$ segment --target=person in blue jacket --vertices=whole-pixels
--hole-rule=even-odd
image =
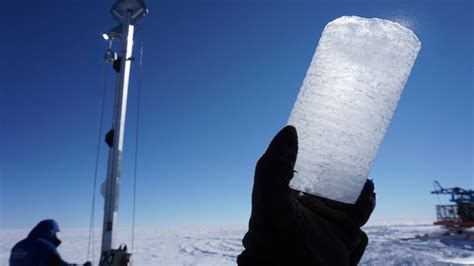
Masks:
[[[57,248],[61,242],[56,235],[60,230],[57,222],[51,219],[40,221],[34,228],[33,228],[27,237],[16,244],[12,249],[9,262],[10,266],[64,266],[79,265],[77,264],[70,264],[62,260],[62,259],[57,250]],[[91,262],[85,262],[83,266],[91,266]]]

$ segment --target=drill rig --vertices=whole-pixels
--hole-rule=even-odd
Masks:
[[[434,186],[435,190],[430,193],[435,194],[440,194],[451,195],[450,201],[455,204],[441,205],[436,205],[437,221],[433,223],[436,225],[441,225],[450,228],[464,229],[474,227],[474,190],[469,190],[457,187],[449,188],[444,188],[440,185],[438,181],[434,181]]]

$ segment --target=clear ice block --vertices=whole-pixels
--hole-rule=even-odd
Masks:
[[[295,126],[298,132],[299,150],[295,167],[296,173],[290,184],[291,188],[345,203],[355,203],[368,176],[372,164],[396,107],[421,45],[415,34],[410,30],[396,23],[386,20],[374,18],[370,19],[353,16],[345,16],[328,23],[325,27],[288,121],[289,125]]]

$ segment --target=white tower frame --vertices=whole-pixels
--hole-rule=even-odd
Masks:
[[[130,71],[132,58],[134,30],[134,25],[140,21],[148,12],[145,3],[141,0],[119,0],[112,8],[111,12],[114,17],[122,26],[115,27],[113,31],[103,36],[110,37],[111,42],[117,40],[121,41],[121,49],[116,60],[111,63],[121,65],[118,69],[116,89],[112,124],[113,136],[109,151],[107,175],[104,185],[104,189],[103,193],[104,199],[104,213],[101,251],[104,252],[112,249],[114,245],[115,228],[118,210],[122,155],[123,147],[126,111]]]

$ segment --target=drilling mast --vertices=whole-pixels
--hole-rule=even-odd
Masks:
[[[126,246],[122,246],[115,250],[114,247],[115,228],[118,210],[120,183],[122,154],[124,138],[125,121],[130,72],[132,56],[134,33],[135,25],[149,12],[143,0],[118,0],[111,9],[111,13],[118,25],[108,32],[103,34],[104,39],[109,42],[108,48],[105,57],[105,61],[113,66],[116,73],[116,85],[112,123],[112,127],[106,135],[106,142],[109,147],[108,163],[106,181],[102,184],[101,193],[104,198],[104,212],[102,232],[101,258],[99,265],[120,266],[127,265],[131,254],[127,253]],[[116,43],[120,48],[118,53],[113,50]]]
[[[450,228],[467,228],[474,227],[474,190],[470,190],[457,187],[449,188],[445,188],[440,185],[438,181],[434,181],[434,186],[435,190],[430,193],[435,194],[440,194],[451,195],[450,201],[456,204],[444,205],[436,205],[437,217],[437,221],[433,223],[436,225],[441,225]]]

